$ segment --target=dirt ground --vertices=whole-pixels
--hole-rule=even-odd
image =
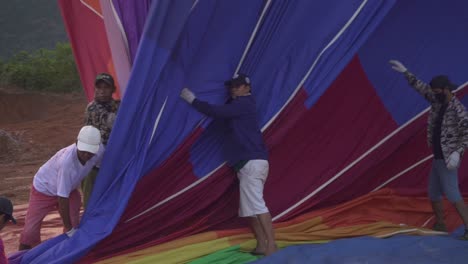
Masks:
[[[13,248],[17,248],[17,244],[13,245],[11,241],[17,241],[18,233],[23,222],[29,196],[30,187],[34,176],[39,167],[60,149],[74,142],[81,126],[83,125],[84,112],[87,102],[83,93],[67,94],[34,93],[12,89],[0,88],[0,195],[8,197],[14,202],[16,215],[19,221],[18,226],[7,226],[2,232],[1,236],[4,240],[7,252],[12,252]],[[52,227],[60,226],[60,222],[55,215],[50,217],[54,219]]]

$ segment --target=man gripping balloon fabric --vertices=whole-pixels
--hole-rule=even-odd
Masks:
[[[198,111],[208,116],[225,121],[226,131],[223,135],[225,139],[224,150],[229,165],[236,171],[240,184],[240,200],[239,217],[248,217],[250,226],[253,231],[257,241],[257,248],[251,253],[255,254],[270,255],[277,251],[272,224],[271,216],[263,198],[263,188],[268,175],[269,168],[268,157],[268,153],[259,128],[257,117],[255,100],[251,93],[251,85],[249,77],[243,74],[238,74],[231,79],[225,82],[225,86],[229,89],[230,99],[225,105],[213,105],[198,99],[188,88],[184,88],[180,94],[181,98],[190,104]]]

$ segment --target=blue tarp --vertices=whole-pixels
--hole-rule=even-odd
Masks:
[[[291,264],[317,263],[336,264],[428,264],[461,264],[468,263],[468,241],[463,241],[455,238],[463,233],[463,228],[461,228],[449,236],[412,236],[402,235],[384,239],[368,237],[362,237],[338,240],[325,244],[304,245],[288,247],[269,257],[264,258],[253,263],[257,264],[282,264],[286,263]]]

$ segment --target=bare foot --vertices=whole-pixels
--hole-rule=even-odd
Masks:
[[[256,255],[265,255],[266,247],[267,247],[266,244],[264,245],[259,244],[261,243],[257,243],[257,245],[253,251],[251,251],[251,254]]]
[[[273,246],[268,246],[265,252],[265,256],[267,256],[271,255],[276,252],[278,251],[278,246],[277,248],[276,244],[271,245]]]

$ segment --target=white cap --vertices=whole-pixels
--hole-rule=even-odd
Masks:
[[[79,151],[83,151],[88,152],[95,154],[98,152],[101,141],[101,136],[100,131],[96,128],[92,126],[86,126],[82,127],[77,138],[77,147]]]

